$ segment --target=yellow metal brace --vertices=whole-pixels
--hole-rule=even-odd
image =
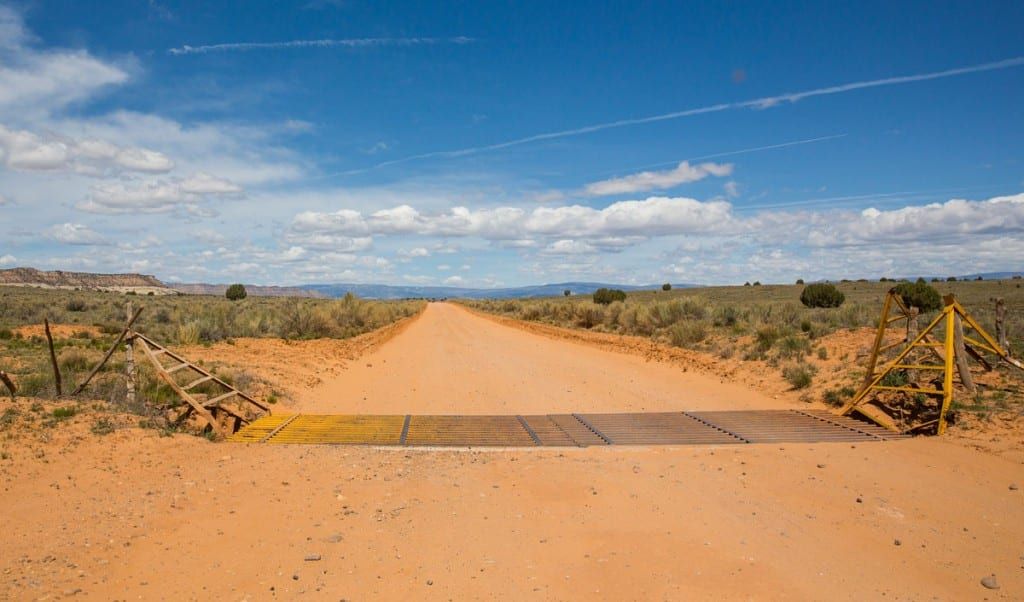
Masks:
[[[954,333],[957,317],[961,319],[964,324],[975,331],[982,341],[964,335],[965,350],[974,351],[974,355],[980,357],[972,346],[994,354],[1013,365],[1024,370],[1024,365],[1014,359],[975,321],[952,295],[944,297],[945,305],[942,311],[876,375],[875,370],[880,354],[887,349],[899,346],[899,344],[883,346],[884,335],[888,325],[901,319],[909,319],[910,311],[894,289],[888,292],[883,307],[871,354],[868,361],[867,374],[863,387],[840,411],[840,415],[847,415],[854,411],[858,411],[886,428],[897,430],[894,424],[887,423],[864,409],[863,405],[868,401],[871,394],[878,391],[899,391],[940,396],[942,400],[937,425],[938,434],[943,434],[947,427],[946,415],[954,399],[953,377],[955,368],[956,350]],[[941,370],[943,374],[942,389],[880,385],[881,381],[893,370]],[[942,347],[941,364],[903,363],[904,359],[916,348],[929,348],[936,351]],[[927,338],[940,324],[944,325],[944,341],[931,343]],[[899,309],[902,315],[890,317],[893,305]]]

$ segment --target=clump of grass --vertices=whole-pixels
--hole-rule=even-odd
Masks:
[[[796,390],[807,388],[811,385],[816,370],[810,365],[803,363],[797,363],[788,366],[783,369],[783,375],[785,379]]]
[[[77,409],[73,407],[70,406],[66,407],[55,408],[52,412],[52,417],[58,421],[65,420],[74,416],[77,414]]]
[[[828,360],[828,352],[825,346],[820,346],[817,350],[817,357],[821,360]]]
[[[90,429],[92,433],[100,436],[112,433],[116,428],[112,421],[105,417],[101,417],[92,425]]]
[[[776,345],[778,356],[783,359],[792,359],[804,356],[809,353],[811,348],[810,341],[802,336],[793,335],[789,335],[779,339]]]
[[[702,322],[693,321],[676,324],[669,329],[670,338],[673,345],[680,347],[686,347],[704,341],[708,335],[707,330]]]
[[[79,349],[71,348],[61,352],[58,362],[60,367],[64,370],[79,371],[88,369],[92,363],[88,355]]]
[[[779,327],[772,323],[757,330],[755,334],[756,345],[758,350],[764,352],[772,348],[775,344],[784,335]]]
[[[83,312],[87,310],[87,305],[85,301],[80,299],[69,299],[65,305],[65,309],[70,312]]]

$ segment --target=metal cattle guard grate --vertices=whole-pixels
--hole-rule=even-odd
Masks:
[[[229,437],[230,441],[256,443],[292,444],[338,444],[392,446],[521,447],[637,445],[704,445],[803,442],[863,442],[904,438],[883,428],[854,419],[814,410],[754,410],[750,411],[712,411],[596,414],[502,415],[272,415],[257,420]]]

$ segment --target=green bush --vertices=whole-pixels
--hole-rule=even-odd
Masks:
[[[662,285],[662,290],[665,291],[670,291],[672,287],[673,286],[669,283],[666,283]]]
[[[567,289],[566,288],[563,292],[563,294],[566,298],[567,297],[571,295],[571,290]]]
[[[616,289],[600,288],[593,293],[593,301],[598,304],[607,305],[617,301],[626,301],[626,294],[623,290]]]
[[[88,308],[84,300],[78,299],[69,299],[65,305],[66,310],[70,312],[83,312]]]
[[[812,382],[815,371],[813,367],[809,365],[801,363],[797,363],[789,366],[783,369],[783,375],[787,382],[795,389],[800,389],[807,388]]]
[[[832,308],[841,306],[845,300],[845,295],[833,285],[828,283],[814,283],[805,287],[801,293],[800,300],[805,306],[815,308]]]
[[[243,284],[232,284],[227,289],[225,293],[226,298],[233,301],[247,298],[247,292]]]
[[[74,416],[77,412],[76,408],[72,407],[63,407],[61,408],[57,408],[52,411],[52,417],[58,420],[63,420]]]
[[[938,310],[942,307],[942,300],[940,295],[937,290],[920,278],[916,283],[902,283],[896,286],[895,290],[907,305],[912,307],[916,307],[922,312]]]
[[[701,342],[707,337],[707,330],[703,323],[699,322],[678,323],[669,329],[670,337],[673,345],[680,347],[684,347]]]

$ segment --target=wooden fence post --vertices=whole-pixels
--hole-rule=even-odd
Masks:
[[[908,310],[905,342],[908,344],[916,340],[919,333],[919,324],[918,319],[920,311],[918,307],[912,306]],[[917,383],[917,374],[915,370],[907,370],[907,383]]]
[[[45,333],[48,343],[49,351],[54,377],[57,398],[62,396],[62,383],[58,363],[55,354],[53,341],[49,324],[48,318],[44,318],[44,327]]]
[[[969,366],[965,348],[962,321],[959,313],[952,309],[954,316],[954,349],[956,365],[962,384],[969,393],[973,393],[975,390],[974,382],[969,370]]]
[[[17,391],[17,387],[7,373],[0,369],[0,380],[7,388],[9,390],[12,402],[15,400],[15,396]]]
[[[1010,350],[1005,327],[1006,307],[1004,299],[1000,297],[991,299],[995,305],[995,326],[997,342],[1008,355],[1010,355]]]
[[[134,344],[135,338],[133,332],[129,330],[125,343],[126,361],[126,401],[129,407],[133,407],[136,400],[136,366],[134,360]],[[131,321],[133,313],[132,303],[129,299],[126,304],[126,320]],[[127,328],[131,328],[130,323]]]

